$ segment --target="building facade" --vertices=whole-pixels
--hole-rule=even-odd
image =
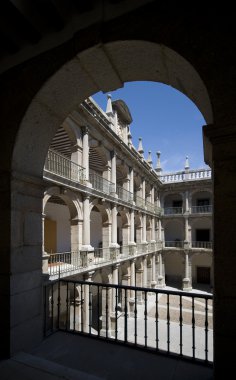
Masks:
[[[211,171],[207,169],[190,170],[187,157],[183,171],[166,174],[162,173],[160,155],[157,151],[157,162],[154,169],[150,150],[145,160],[141,137],[137,149],[133,146],[131,130],[132,117],[127,105],[121,100],[112,101],[109,94],[105,113],[92,98],[88,98],[71,113],[57,131],[50,145],[44,167],[44,182],[46,188],[43,203],[43,272],[51,278],[66,277],[108,283],[157,288],[163,288],[167,285],[173,285],[186,290],[206,284],[213,287],[212,262],[212,194]]]

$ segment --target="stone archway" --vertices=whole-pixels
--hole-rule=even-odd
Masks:
[[[168,47],[147,41],[118,41],[96,46],[82,52],[63,66],[47,80],[32,100],[22,119],[15,142],[11,165],[14,176],[12,183],[12,191],[13,195],[11,209],[12,221],[11,225],[12,231],[18,230],[22,232],[19,236],[19,241],[15,242],[16,237],[12,233],[11,252],[13,262],[18,253],[18,246],[31,247],[32,254],[37,256],[41,252],[42,238],[41,215],[41,204],[43,196],[44,186],[42,181],[44,161],[51,141],[57,129],[64,121],[69,113],[81,102],[87,97],[100,90],[106,91],[121,87],[125,81],[146,80],[159,81],[171,85],[182,92],[195,102],[208,123],[213,122],[210,100],[205,86],[197,72],[189,62]],[[26,284],[32,270],[36,270],[35,282],[40,284],[37,289],[37,296],[33,297],[33,302],[30,308],[32,312],[32,329],[38,331],[41,318],[41,265],[35,268],[33,263],[28,262],[28,271],[24,274]],[[12,352],[31,346],[43,339],[40,332],[33,344],[30,338],[21,342],[16,346],[12,347]],[[23,189],[25,203],[19,208],[19,200]],[[24,324],[30,315],[22,317],[20,324]],[[26,292],[20,289],[19,294],[24,298]],[[34,211],[29,205],[34,203]],[[13,270],[13,274],[18,272],[18,268]],[[32,288],[28,288],[28,293],[32,293]],[[36,317],[33,310],[38,310]],[[94,67],[94,62],[98,62]]]

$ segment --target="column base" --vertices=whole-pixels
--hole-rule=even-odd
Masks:
[[[90,181],[85,180],[85,186],[89,188],[92,188],[92,183],[88,182]]]
[[[156,288],[157,282],[155,281],[151,281],[151,288]]]
[[[94,259],[94,248],[90,245],[83,245],[81,248],[81,253],[82,265],[83,267],[87,267],[93,263]]]
[[[109,248],[120,248],[120,245],[117,243],[110,243]]]
[[[48,261],[50,257],[50,254],[46,253],[48,252],[43,252],[42,259],[42,270],[43,274],[48,274]]]
[[[164,276],[160,275],[159,277],[158,275],[157,288],[164,288],[166,286],[165,281],[165,280]]]
[[[183,282],[183,290],[186,291],[190,291],[192,290],[192,286],[189,278],[184,278],[182,282]]]
[[[83,251],[90,251],[88,252],[94,251],[94,246],[93,248],[90,244],[88,245],[82,245],[80,250]]]

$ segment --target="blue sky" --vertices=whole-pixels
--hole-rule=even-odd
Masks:
[[[162,168],[165,172],[181,170],[184,168],[185,156],[189,156],[190,168],[193,169],[207,167],[203,158],[202,126],[206,124],[202,115],[193,102],[180,92],[169,86],[160,83],[148,82],[130,82],[125,84],[123,88],[110,92],[113,100],[121,99],[125,101],[130,110],[133,120],[130,126],[133,144],[137,149],[139,136],[143,138],[144,157],[147,158],[149,149],[152,153],[152,157],[154,168],[156,165],[156,152],[161,150],[161,158]],[[99,92],[92,97],[104,111],[106,108],[107,98],[105,93]]]

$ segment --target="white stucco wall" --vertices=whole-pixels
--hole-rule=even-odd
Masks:
[[[45,210],[46,217],[49,219],[56,221],[57,225],[57,252],[69,252],[71,249],[71,243],[70,220],[70,215],[69,210],[67,206],[48,202],[46,205]]]

